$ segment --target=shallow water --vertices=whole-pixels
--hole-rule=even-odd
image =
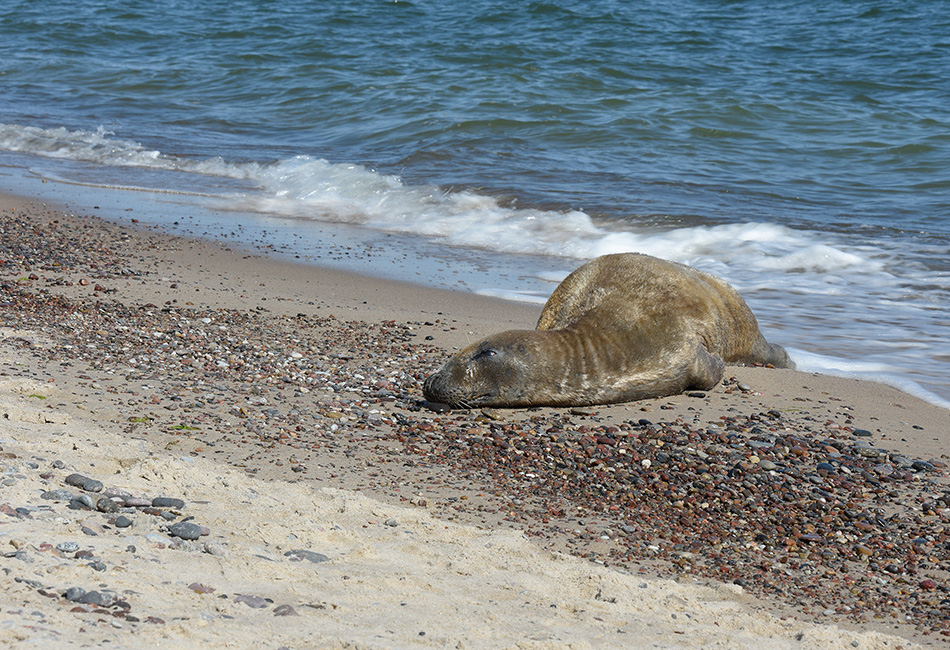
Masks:
[[[81,2],[67,10],[52,2],[7,2],[0,12],[0,164],[8,165],[8,185],[53,179],[38,191],[96,201],[110,190],[147,212],[145,196],[159,199],[154,215],[136,214],[140,220],[248,241],[269,237],[288,256],[385,273],[383,266],[328,252],[328,231],[399,259],[405,278],[539,302],[583,258],[630,249],[686,262],[725,277],[745,295],[769,338],[790,347],[801,368],[848,373],[891,382],[947,406],[950,393],[950,80],[950,19],[941,2],[781,2],[763,6],[729,2],[603,2],[589,7],[553,2],[518,5],[481,0],[450,7],[428,2],[232,2]]]

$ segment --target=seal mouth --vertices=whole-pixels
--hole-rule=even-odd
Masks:
[[[439,371],[427,378],[423,383],[423,395],[427,401],[444,404],[454,409],[471,409],[491,403],[495,397],[495,393],[491,390],[472,395],[468,395],[449,386],[443,373]]]

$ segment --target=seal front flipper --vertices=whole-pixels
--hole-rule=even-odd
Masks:
[[[722,378],[724,373],[725,365],[721,357],[710,353],[701,345],[697,343],[695,356],[687,369],[687,381],[683,389],[698,389],[707,390],[715,387]]]

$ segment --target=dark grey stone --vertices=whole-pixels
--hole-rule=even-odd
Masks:
[[[320,563],[329,561],[328,557],[320,553],[302,549],[296,549],[285,552],[284,556],[290,558],[290,561],[303,561],[305,560],[314,563]]]
[[[113,513],[118,511],[119,507],[115,501],[109,497],[104,496],[98,499],[96,503],[96,509],[104,513]]]
[[[75,602],[82,598],[86,593],[85,589],[78,587],[71,587],[65,592],[64,596],[67,600]]]
[[[102,482],[82,475],[77,473],[73,473],[66,477],[65,481],[67,485],[74,486],[89,492],[100,492],[103,490],[104,486]]]
[[[201,528],[199,525],[189,522],[179,522],[169,526],[168,530],[171,535],[187,540],[196,540],[200,538],[201,534]]]
[[[168,497],[157,497],[152,499],[151,506],[158,508],[169,508],[179,510],[183,509],[185,505],[184,501],[180,499]]]

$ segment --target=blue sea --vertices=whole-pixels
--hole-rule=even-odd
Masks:
[[[279,256],[540,304],[570,269],[599,254],[636,250],[693,265],[726,278],[744,294],[769,339],[787,346],[801,369],[880,380],[950,407],[950,13],[944,0],[815,0],[811,1],[669,0],[578,2],[315,0],[93,1],[7,0],[0,4],[0,189],[61,201],[111,218],[262,247]]]

